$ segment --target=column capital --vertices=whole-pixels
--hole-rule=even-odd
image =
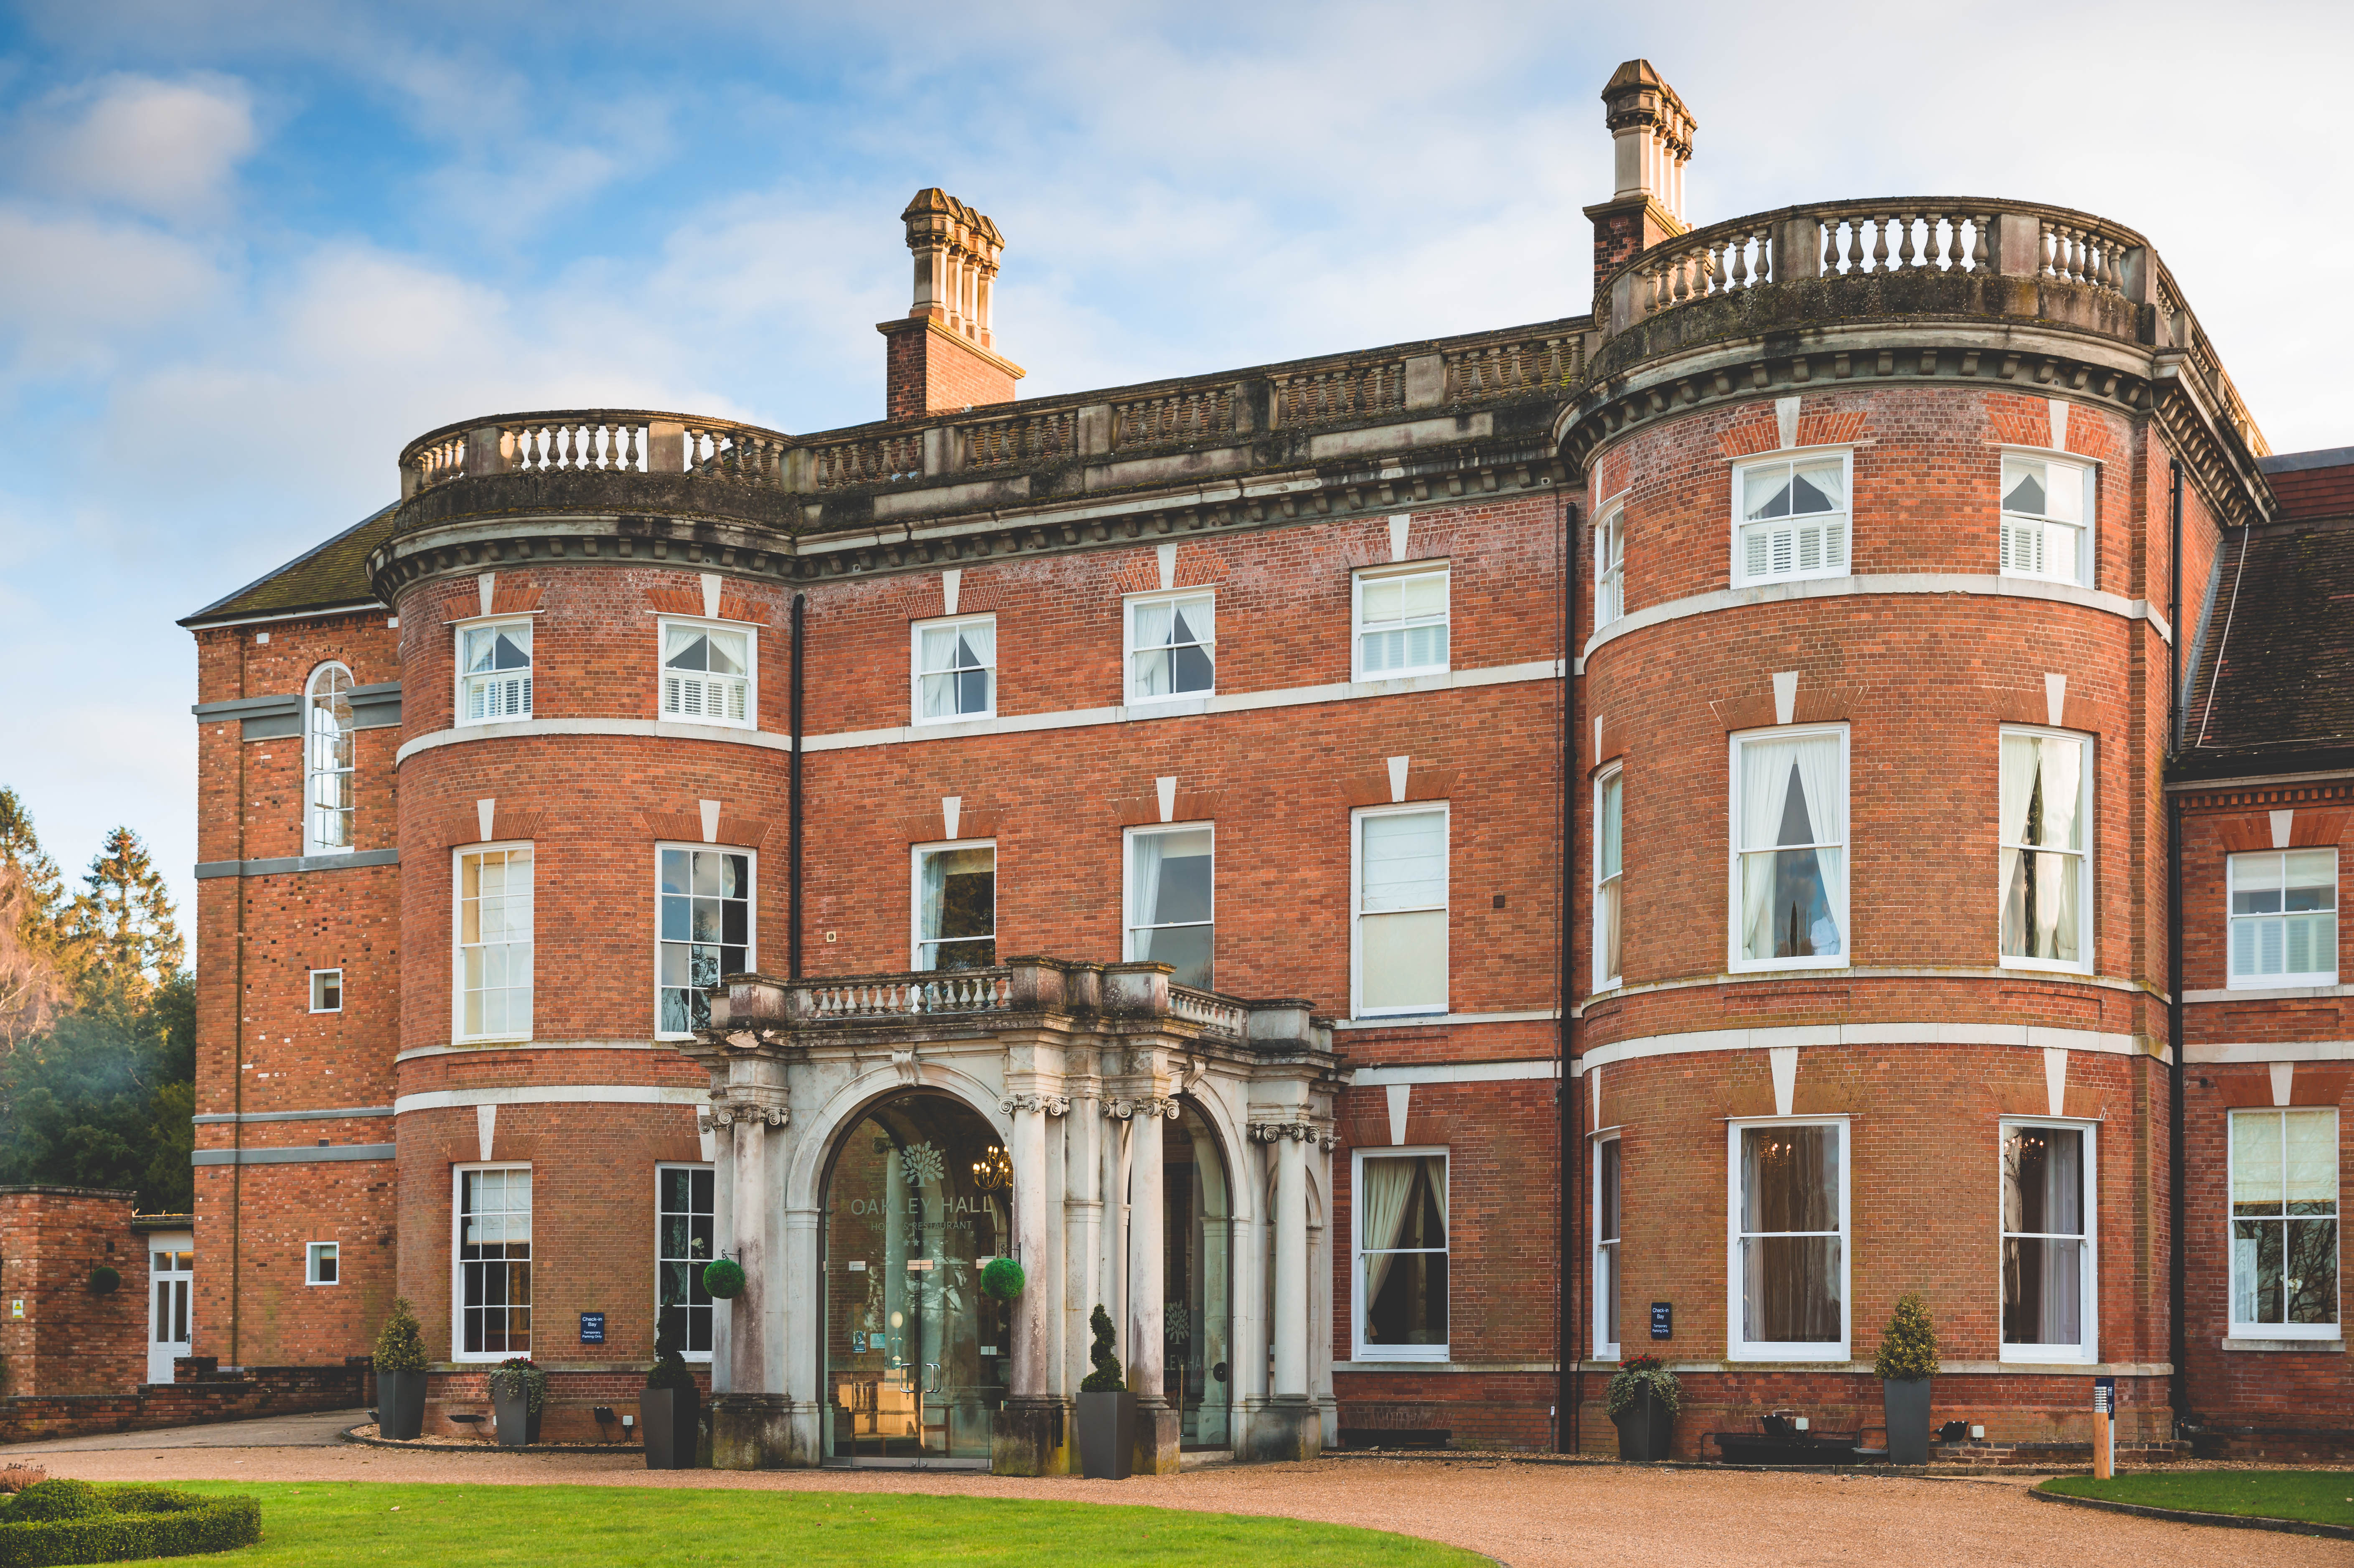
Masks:
[[[1104,1102],[1106,1114],[1113,1118],[1127,1120],[1136,1117],[1176,1118],[1180,1116],[1180,1102],[1172,1097],[1110,1097]]]
[[[1328,1150],[1337,1145],[1337,1137],[1324,1133],[1311,1123],[1304,1121],[1267,1121],[1252,1122],[1249,1127],[1249,1136],[1255,1141],[1265,1143],[1278,1143],[1288,1140],[1306,1143],[1320,1143]]]
[[[998,1104],[1001,1113],[1009,1116],[1021,1112],[1041,1112],[1046,1115],[1059,1117],[1068,1115],[1071,1104],[1069,1096],[1024,1092],[1004,1096]]]
[[[740,1123],[759,1123],[781,1128],[790,1121],[790,1096],[783,1085],[737,1083],[720,1086],[711,1089],[709,1108],[698,1114],[698,1130],[711,1131]]]

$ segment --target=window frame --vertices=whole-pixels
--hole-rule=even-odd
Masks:
[[[305,1244],[305,1287],[333,1287],[341,1285],[339,1241],[313,1241]],[[334,1277],[320,1278],[319,1262],[323,1258],[332,1260]]]
[[[1218,612],[1214,585],[1190,588],[1150,590],[1122,597],[1123,680],[1123,702],[1129,706],[1151,706],[1205,699],[1216,695],[1218,662],[1216,628]],[[1207,650],[1211,664],[1211,684],[1204,690],[1146,695],[1140,691],[1136,671],[1139,654],[1152,651],[1140,648],[1136,641],[1137,610],[1142,606],[1202,599],[1211,600],[1212,635],[1206,641],[1162,646],[1196,646]]]
[[[1352,1361],[1445,1362],[1451,1360],[1453,1320],[1452,1242],[1454,1232],[1452,1204],[1454,1191],[1449,1145],[1375,1145],[1351,1150],[1350,1285]],[[1366,1314],[1370,1305],[1364,1287],[1362,1215],[1363,1171],[1366,1160],[1434,1158],[1442,1160],[1447,1178],[1447,1200],[1442,1217],[1448,1245],[1440,1249],[1379,1249],[1391,1252],[1437,1253],[1448,1259],[1447,1290],[1449,1341],[1433,1345],[1371,1345],[1365,1339]]]
[[[2337,1341],[2344,1340],[2344,1221],[2343,1118],[2338,1107],[2270,1106],[2231,1108],[2226,1112],[2224,1132],[2226,1164],[2223,1210],[2225,1315],[2227,1332],[2232,1339]],[[2282,1139],[2285,1141],[2286,1111],[2327,1111],[2331,1118],[2332,1147],[2341,1152],[2333,1169],[2338,1192],[2333,1219],[2338,1226],[2338,1287],[2334,1320],[2321,1324],[2272,1323],[2242,1319],[2238,1317],[2237,1263],[2234,1255],[2235,1228],[2241,1217],[2232,1212],[2236,1183],[2234,1124],[2242,1115],[2278,1117]]]
[[[1727,1118],[1728,1175],[1726,1211],[1728,1223],[1726,1360],[1735,1361],[1844,1362],[1850,1360],[1853,1339],[1853,1296],[1854,1249],[1851,1213],[1854,1153],[1850,1119],[1846,1114]],[[1841,1338],[1837,1341],[1749,1341],[1743,1338],[1742,1296],[1744,1278],[1742,1261],[1742,1143],[1744,1131],[1774,1127],[1819,1127],[1835,1126],[1840,1129],[1839,1218]],[[1755,1233],[1767,1234],[1815,1233]]]
[[[313,969],[309,971],[310,1001],[309,1012],[313,1015],[339,1013],[343,1011],[343,968]],[[323,977],[334,977],[324,983],[333,988],[334,1001],[333,1005],[320,1005]]]
[[[528,721],[535,716],[536,623],[534,615],[484,615],[451,621],[453,659],[453,728]],[[473,718],[467,717],[466,692],[468,680],[463,652],[466,634],[475,630],[493,630],[511,626],[523,628],[532,633],[533,645],[525,670],[531,693],[522,712]]]
[[[539,1190],[532,1160],[496,1160],[456,1163],[451,1166],[451,1300],[450,1360],[454,1363],[490,1365],[519,1353],[511,1348],[497,1351],[468,1351],[464,1348],[464,1262],[461,1258],[464,1181],[466,1174],[496,1171],[535,1173],[532,1192],[530,1255],[525,1261],[533,1271],[532,1298],[525,1302],[526,1347],[520,1353],[528,1357],[539,1347],[536,1333],[536,1273],[540,1260],[536,1249],[536,1222]]]
[[[1729,555],[1729,587],[1737,589],[1781,583],[1843,577],[1854,574],[1856,541],[1854,448],[1847,443],[1818,446],[1781,448],[1747,456],[1730,462],[1728,551]],[[1844,516],[1845,536],[1842,563],[1836,568],[1824,567],[1751,577],[1747,573],[1743,540],[1744,530],[1750,525],[1744,508],[1744,478],[1750,471],[1767,466],[1820,462],[1834,458],[1840,463],[1844,504],[1839,513],[1803,514],[1820,517]]]
[[[659,722],[756,731],[759,730],[758,628],[756,623],[705,617],[663,614],[656,616],[656,715]],[[671,713],[665,705],[664,683],[670,673],[665,651],[673,626],[737,634],[746,639],[745,716],[742,720]]]
[[[2338,896],[2344,863],[2336,844],[2330,844],[2226,853],[2225,858],[2224,906],[2224,951],[2225,990],[2253,991],[2298,988],[2335,987],[2338,982]],[[2233,969],[2233,939],[2240,923],[2264,920],[2286,920],[2289,911],[2270,915],[2240,916],[2232,911],[2238,863],[2262,855],[2281,859],[2284,870],[2283,886],[2285,905],[2286,886],[2285,859],[2290,853],[2306,853],[2327,851],[2333,857],[2331,880],[2333,930],[2331,947],[2332,967],[2327,971],[2301,971],[2273,976],[2256,975],[2243,978]]]
[[[1851,911],[1855,834],[1852,815],[1852,763],[1850,726],[1846,720],[1822,724],[1797,724],[1732,732],[1728,735],[1727,801],[1728,881],[1726,966],[1729,973],[1757,973],[1797,969],[1835,969],[1851,968],[1857,943]],[[1842,869],[1834,895],[1833,912],[1840,927],[1840,951],[1836,955],[1785,958],[1748,959],[1743,954],[1743,867],[1741,778],[1741,748],[1749,744],[1799,739],[1834,734],[1840,740],[1841,817],[1847,831],[1838,845],[1842,854]],[[1829,841],[1817,840],[1819,848]]]
[[[2097,557],[2094,544],[2097,535],[2100,463],[2080,454],[2052,449],[2010,445],[1998,445],[1998,574],[2002,577],[2091,587]],[[2053,524],[2049,515],[2010,512],[2003,503],[2007,498],[2003,469],[2012,458],[2047,463],[2060,463],[2079,471],[2084,485],[2084,521],[2080,525],[2059,522],[2056,526],[2073,529],[2077,535],[2073,575],[2064,576],[2050,571],[2029,571],[2002,564],[2002,530],[2009,518],[2033,522],[2048,529]]]
[[[716,1163],[702,1161],[662,1160],[655,1163],[654,1181],[655,1223],[653,1319],[658,1336],[662,1309],[662,1270],[670,1260],[663,1252],[663,1221],[667,1214],[683,1212],[666,1210],[663,1205],[663,1176],[669,1171],[705,1171],[713,1172],[713,1236],[712,1257],[704,1260],[705,1265],[721,1255],[717,1243],[718,1179]],[[720,1309],[725,1304],[718,1298],[711,1299],[713,1348],[698,1351],[681,1347],[680,1355],[690,1363],[710,1364],[715,1359]],[[692,1284],[688,1307],[692,1311]],[[693,1211],[682,1211],[692,1216]]]
[[[1426,800],[1352,809],[1350,822],[1350,951],[1352,1017],[1444,1017],[1451,1007],[1452,912],[1452,808],[1450,800]],[[1363,1004],[1362,909],[1363,879],[1363,822],[1374,818],[1431,812],[1441,817],[1446,898],[1435,908],[1445,916],[1441,927],[1447,941],[1440,966],[1441,995],[1436,1006],[1368,1008]],[[1386,911],[1383,913],[1419,913],[1416,911]]]
[[[2093,733],[2053,726],[2005,723],[1997,727],[1997,839],[1995,858],[1994,897],[1998,968],[2045,973],[2088,974],[2095,972],[2095,858],[2097,851],[2097,769],[2099,756],[2097,738]],[[2000,796],[2000,746],[2002,737],[2013,735],[2072,740],[2080,744],[2084,757],[2080,773],[2084,847],[2082,851],[2029,849],[2009,844],[2002,839]],[[2023,852],[2075,855],[2079,861],[2078,924],[2079,961],[2009,955],[2002,952],[2003,853],[2016,847]]]
[[[1624,1154],[1622,1135],[1613,1131],[1592,1138],[1589,1230],[1592,1245],[1591,1340],[1594,1359],[1605,1361],[1624,1359],[1625,1320],[1621,1317],[1617,1340],[1606,1336],[1609,1311],[1605,1306],[1602,1282],[1606,1266],[1613,1298],[1612,1308],[1618,1305],[1615,1298],[1623,1292],[1624,1188]],[[1617,1155],[1618,1179],[1616,1189],[1617,1211],[1612,1223],[1613,1234],[1606,1240],[1603,1237],[1604,1206],[1604,1169],[1606,1148]]]
[[[1355,568],[1352,573],[1350,647],[1351,680],[1359,684],[1449,673],[1454,648],[1452,633],[1452,556],[1436,556],[1416,561],[1389,563]],[[1447,631],[1447,656],[1437,663],[1375,672],[1367,671],[1363,659],[1364,638],[1367,630],[1363,614],[1364,584],[1424,575],[1443,576],[1447,588],[1446,609],[1442,622]]]
[[[993,836],[937,841],[909,845],[909,894],[910,971],[929,974],[954,974],[956,970],[926,969],[923,963],[922,864],[926,854],[985,848],[991,852],[992,900],[991,940],[993,944],[999,939],[1002,910],[1002,865],[998,840]],[[940,938],[944,941],[979,940],[975,938]]]
[[[2051,1364],[2096,1364],[2100,1357],[2099,1291],[2098,1120],[2086,1118],[2005,1115],[1999,1119],[1995,1179],[1997,1245],[1996,1259],[1996,1335],[1999,1361]],[[2080,1319],[2084,1334],[2075,1348],[2053,1344],[2014,1345],[2004,1338],[2002,1325],[2002,1245],[2012,1235],[2041,1237],[2058,1234],[2007,1231],[2003,1203],[2002,1143],[2013,1128],[2075,1131],[2081,1135],[2083,1150],[2083,1262],[2079,1277]]]
[[[1623,986],[1625,925],[1624,828],[1625,769],[1622,762],[1614,762],[1596,771],[1593,782],[1594,834],[1591,860],[1591,990],[1596,994]],[[1606,877],[1602,874],[1603,825],[1606,801],[1613,786],[1617,789],[1618,828],[1618,869]],[[1614,969],[1605,967],[1606,948],[1603,926],[1605,885],[1610,885],[1617,930],[1619,963]]]
[[[747,906],[746,973],[758,969],[758,903],[761,885],[757,849],[743,846],[659,839],[653,845],[652,873],[653,906],[652,1038],[659,1041],[684,1041],[695,1038],[692,1031],[677,1033],[662,1030],[662,993],[665,989],[662,976],[663,948],[667,944],[662,934],[662,856],[665,851],[700,852],[743,855],[747,859],[750,895],[743,901]]]
[[[314,669],[305,683],[302,709],[303,789],[302,823],[303,855],[310,856],[353,854],[357,806],[356,726],[346,728],[342,737],[351,752],[350,766],[322,767],[316,717],[320,705],[320,683],[340,673],[345,683],[342,691],[346,709],[356,683],[350,669],[339,661],[326,661]],[[319,780],[329,776],[342,779],[348,805],[323,809],[317,799]],[[344,816],[344,842],[329,843],[314,831],[322,810],[332,810]]]
[[[1605,503],[1593,529],[1594,578],[1594,631],[1599,631],[1625,616],[1625,506],[1623,494]]]
[[[452,1044],[526,1042],[533,1040],[536,1016],[537,886],[540,860],[537,843],[532,840],[506,840],[453,846],[450,853],[452,876],[451,944],[452,983],[451,1025]],[[519,1032],[471,1034],[464,1032],[466,943],[462,940],[464,892],[463,863],[466,856],[511,852],[528,849],[532,854],[533,885],[531,927],[530,1025]]]
[[[999,637],[1000,628],[995,611],[918,619],[909,622],[911,725],[918,726],[935,726],[991,720],[999,716],[1001,694],[999,677],[1002,652]],[[923,681],[928,673],[943,673],[948,672],[927,672],[922,665],[922,641],[925,631],[986,623],[991,630],[992,654],[990,662],[979,667],[986,672],[987,705],[984,711],[928,717],[923,713]]]
[[[1140,931],[1188,928],[1203,925],[1210,930],[1212,975],[1214,979],[1216,957],[1216,832],[1214,819],[1130,826],[1122,831],[1122,876],[1120,893],[1123,959],[1129,962],[1139,961],[1137,936]],[[1135,845],[1140,839],[1189,832],[1208,832],[1211,835],[1211,916],[1207,921],[1137,924],[1131,923]]]

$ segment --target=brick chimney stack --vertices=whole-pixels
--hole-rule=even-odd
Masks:
[[[914,301],[907,318],[877,323],[886,341],[886,418],[904,418],[1013,400],[1023,369],[994,353],[993,290],[1004,238],[991,220],[936,187],[919,190],[903,213],[907,244],[914,256]]]
[[[1606,107],[1606,123],[1615,138],[1615,192],[1610,200],[1584,209],[1594,224],[1595,310],[1598,314],[1607,309],[1604,287],[1619,268],[1642,250],[1689,230],[1683,206],[1684,171],[1691,155],[1696,123],[1678,95],[1646,59],[1622,63],[1601,93]]]

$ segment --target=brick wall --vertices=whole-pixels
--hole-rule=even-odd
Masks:
[[[995,358],[971,348],[952,334],[920,319],[884,323],[886,343],[886,418],[897,419],[1013,401],[1016,396],[1016,381]]]
[[[0,1364],[10,1396],[122,1394],[144,1381],[147,1265],[141,1238],[131,1228],[133,1193],[67,1187],[0,1188]],[[99,1266],[113,1268],[121,1277],[120,1288],[103,1296],[91,1291],[90,1277]]]

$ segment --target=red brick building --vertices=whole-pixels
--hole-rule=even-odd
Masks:
[[[487,1366],[525,1349],[554,1373],[556,1434],[631,1390],[663,1322],[711,1372],[715,1463],[960,1462],[1062,1469],[1092,1306],[1111,1309],[1151,1467],[1193,1446],[1273,1457],[1381,1437],[1606,1449],[1601,1384],[1618,1355],[1659,1351],[1685,1383],[1679,1451],[1781,1407],[1831,1431],[1880,1425],[1871,1355],[1898,1295],[1924,1292],[1945,1341],[1936,1417],[1987,1446],[2084,1441],[2094,1375],[2116,1378],[2124,1442],[2337,1445],[2351,1420],[2336,1277],[2342,1097],[2334,848],[2347,815],[2333,585],[2354,455],[2273,458],[2157,252],[2105,218],[2006,200],[1835,201],[1690,229],[1681,195],[1694,120],[1648,65],[1630,61],[1606,89],[1618,189],[1596,207],[1592,316],[1019,403],[991,315],[1002,236],[938,190],[907,208],[915,307],[886,323],[886,421],[803,437],[663,411],[582,410],[471,418],[409,444],[397,503],[187,621],[201,646],[197,1350],[236,1364],[358,1353],[395,1293],[417,1302],[435,1353],[434,1418],[481,1404]],[[1027,1276],[1011,1308],[978,1289],[996,1256]],[[702,1291],[716,1254],[748,1277],[732,1303]]]

